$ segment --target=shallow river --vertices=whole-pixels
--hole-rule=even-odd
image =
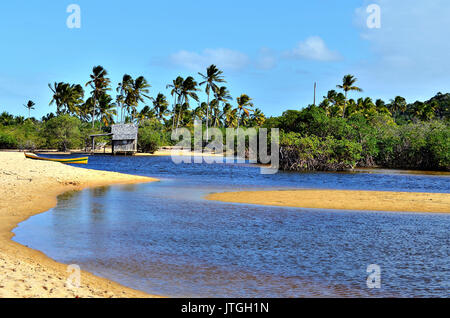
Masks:
[[[450,193],[450,175],[417,175],[386,171],[375,173],[279,173],[275,175],[261,175],[259,167],[242,164],[174,164],[169,157],[122,157],[94,156],[85,168],[123,172],[160,178],[161,182],[136,185],[105,187],[64,194],[59,199],[57,207],[21,223],[15,231],[15,241],[41,251],[57,261],[69,264],[77,264],[83,269],[126,285],[149,293],[169,296],[217,297],[388,296],[450,296],[450,215],[379,212],[356,212],[256,206],[213,202],[202,199],[206,194],[216,192],[261,189],[289,189],[308,188],[405,191]],[[367,288],[367,268],[371,263],[381,267],[381,289]]]

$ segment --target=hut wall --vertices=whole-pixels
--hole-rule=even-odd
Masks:
[[[113,140],[113,148],[115,153],[118,152],[136,152],[137,150],[137,144],[136,140]]]
[[[133,152],[137,152],[137,148],[138,128],[135,124],[120,124],[118,125],[113,125],[112,128],[113,139],[112,137],[113,149],[114,153],[119,152],[124,152],[128,153]]]

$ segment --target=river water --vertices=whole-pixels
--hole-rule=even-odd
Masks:
[[[203,196],[215,192],[247,190],[302,189],[306,188],[402,191],[450,193],[450,176],[407,174],[385,170],[373,173],[280,173],[273,175],[261,175],[259,167],[245,164],[174,164],[170,157],[126,157],[94,156],[85,168],[122,172],[159,178],[162,182],[134,185],[103,187],[60,195],[57,207],[21,223],[15,231],[15,241],[41,251],[59,262],[78,265],[83,269],[133,288],[160,295],[179,297],[392,297],[448,297],[450,290],[450,215],[412,213],[338,211],[260,206],[206,201]],[[373,263],[381,268],[381,289],[367,288],[367,269]]]

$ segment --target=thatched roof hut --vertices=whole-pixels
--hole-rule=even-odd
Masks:
[[[111,126],[112,130],[111,129],[112,137],[112,150],[113,154],[118,153],[136,153],[137,151],[138,130],[138,126],[133,124],[119,124]]]

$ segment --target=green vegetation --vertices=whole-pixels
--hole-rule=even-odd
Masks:
[[[223,72],[213,65],[206,69],[206,75],[199,74],[203,80],[199,85],[192,75],[185,78],[178,76],[167,88],[171,89],[170,93],[173,98],[173,105],[170,111],[169,102],[163,93],[158,93],[154,99],[150,95],[151,86],[142,75],[135,79],[126,73],[115,89],[116,97],[111,96],[111,81],[106,70],[101,66],[94,67],[85,86],[91,90],[88,95],[82,85],[60,82],[56,82],[48,85],[53,95],[49,105],[56,106],[56,113],[50,113],[39,120],[31,117],[31,110],[35,109],[35,103],[31,100],[24,106],[28,109],[29,117],[26,121],[23,117],[4,113],[0,117],[0,149],[53,149],[66,150],[76,148],[80,149],[91,147],[89,135],[110,132],[110,126],[115,123],[133,123],[139,126],[139,150],[146,152],[153,152],[162,146],[171,144],[170,136],[172,128],[187,127],[192,130],[195,121],[200,121],[208,133],[208,127],[262,126],[266,116],[258,109],[251,111],[250,97],[244,94],[237,99],[237,104],[233,107],[232,99],[227,88],[216,84],[225,83]],[[204,84],[208,102],[201,102],[197,93]],[[198,107],[191,109],[191,101],[198,103]],[[101,137],[98,142],[108,142],[107,138],[102,141]],[[152,106],[147,105],[151,101]]]
[[[345,170],[357,167],[376,167],[433,170],[450,170],[450,129],[449,116],[450,94],[438,94],[427,102],[416,102],[408,105],[403,97],[397,96],[387,104],[381,100],[374,102],[369,98],[351,99],[347,100],[346,95],[331,90],[318,106],[311,105],[301,111],[291,110],[284,112],[282,116],[269,118],[263,126],[267,128],[281,128],[280,139],[280,167],[285,170],[308,171],[316,170],[327,171]],[[345,76],[343,85],[338,86],[346,92],[352,90],[360,90],[354,85],[356,78]]]
[[[280,128],[280,167],[286,170],[309,171],[317,170],[332,171],[351,169],[357,167],[376,167],[436,170],[450,170],[450,94],[439,93],[427,101],[408,104],[405,98],[397,96],[388,102],[379,99],[374,101],[369,97],[354,99],[348,94],[362,91],[353,75],[346,75],[336,90],[330,90],[318,105],[311,105],[301,110],[287,110],[281,116],[267,118],[253,103],[252,98],[245,94],[233,99],[225,85],[224,73],[212,64],[204,74],[199,73],[201,80],[199,84],[192,75],[185,78],[179,76],[168,85],[171,101],[162,93],[157,93],[155,99],[150,96],[151,86],[143,76],[135,78],[126,73],[115,89],[115,98],[109,94],[112,90],[108,72],[101,66],[95,66],[85,87],[91,88],[89,94],[85,94],[85,89],[80,84],[60,83],[48,84],[53,96],[50,105],[56,105],[56,113],[50,113],[39,120],[31,117],[31,110],[35,109],[35,103],[31,101],[24,105],[29,110],[29,119],[4,112],[0,116],[0,148],[39,149],[56,148],[62,150],[91,147],[89,135],[110,132],[110,127],[114,122],[139,124],[139,151],[153,152],[162,146],[171,145],[171,131],[185,126],[193,131],[194,123],[201,123],[205,133],[209,136],[209,128],[246,128],[251,127]],[[207,101],[201,101],[198,93],[203,86]],[[198,107],[190,107],[193,100]],[[105,137],[103,143],[110,141]]]

